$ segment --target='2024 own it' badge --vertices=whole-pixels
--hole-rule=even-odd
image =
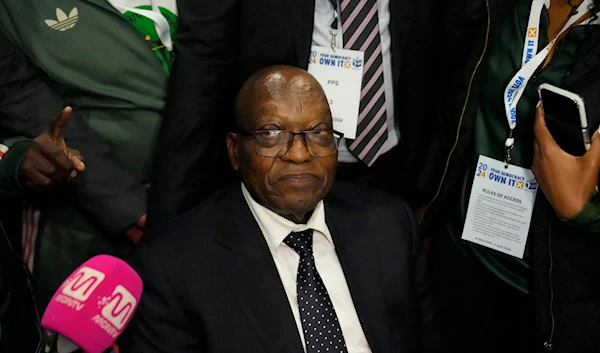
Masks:
[[[357,130],[361,90],[362,86],[363,72],[364,53],[359,51],[342,49],[337,48],[312,46],[309,61],[308,72],[314,76],[321,85],[328,99],[332,115],[334,128],[344,134],[346,138],[355,139]]]
[[[485,156],[480,156],[474,178],[465,223],[463,230],[462,239],[505,253],[518,258],[523,258],[536,195],[538,186],[532,171],[528,169],[512,165],[505,166],[505,163]]]

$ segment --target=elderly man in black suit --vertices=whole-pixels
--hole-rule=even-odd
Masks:
[[[236,129],[226,137],[231,165],[240,173],[242,182],[223,189],[194,209],[157,228],[142,243],[133,263],[144,282],[144,291],[138,310],[123,339],[122,352],[232,353],[409,352],[438,352],[439,338],[434,325],[434,313],[424,254],[412,213],[404,202],[392,196],[344,182],[334,182],[337,160],[337,143],[327,100],[318,82],[302,69],[286,66],[265,68],[252,76],[243,87],[236,103]]]
[[[420,205],[437,186],[437,170],[442,168],[438,165],[431,166],[426,163],[432,129],[438,125],[436,115],[423,107],[434,107],[440,74],[456,69],[439,49],[443,45],[441,24],[445,18],[446,0],[223,0],[178,0],[180,19],[180,34],[175,51],[177,57],[172,72],[164,117],[161,128],[148,209],[148,226],[153,227],[191,208],[225,184],[228,167],[222,135],[233,125],[234,117],[231,109],[236,92],[251,74],[270,65],[287,64],[307,70],[312,48],[319,47],[361,51],[364,55],[364,67],[360,97],[351,98],[360,102],[356,139],[344,138],[339,145],[337,179],[353,181],[400,196],[412,206]]]

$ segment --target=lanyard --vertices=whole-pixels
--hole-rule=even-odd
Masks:
[[[336,38],[338,34],[338,5],[337,0],[330,0],[331,3],[333,7],[334,17],[333,21],[330,28],[331,39],[330,44],[331,44],[331,48],[335,51],[336,45],[337,43]]]
[[[537,53],[540,32],[539,30],[539,26],[541,14],[543,7],[550,8],[550,0],[534,0],[531,7],[529,19],[527,29],[525,36],[525,47],[523,51],[522,66],[528,63]]]
[[[172,51],[173,47],[172,39],[171,35],[170,26],[167,20],[164,16],[160,11],[158,4],[158,0],[150,0],[152,10],[147,10],[129,7],[125,7],[111,2],[114,6],[126,11],[138,14],[147,18],[153,21],[155,26],[156,31],[160,41],[166,47],[168,51]]]
[[[510,81],[505,90],[503,98],[508,124],[510,129],[510,133],[505,143],[506,156],[504,164],[509,165],[511,158],[510,153],[514,145],[513,131],[516,127],[517,119],[517,106],[526,86],[533,75],[540,65],[544,62],[562,34],[569,30],[574,24],[587,14],[589,6],[593,4],[593,0],[584,0],[578,8],[576,14],[571,17],[555,38],[551,40],[549,44],[538,53],[537,52],[540,30],[541,14],[544,6],[549,7],[549,0],[533,0],[531,8],[527,31],[524,45],[521,68]]]

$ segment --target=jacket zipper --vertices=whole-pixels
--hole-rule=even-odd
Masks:
[[[463,120],[468,104],[470,97],[472,85],[476,74],[484,58],[488,48],[491,20],[489,0],[485,0],[487,12],[487,20],[485,40],[483,50],[479,59],[470,78],[468,86],[466,98],[462,110],[457,130],[454,144],[447,158],[444,171],[435,195],[426,207],[419,221],[421,223],[430,207],[437,199],[439,197],[448,169],[451,158],[458,144]]]
[[[550,298],[550,304],[549,308],[551,320],[551,329],[550,333],[549,338],[544,344],[544,348],[549,352],[553,352],[553,338],[555,330],[555,319],[553,307],[554,303],[554,296],[552,274],[553,276],[553,263],[552,240],[552,220],[553,219],[549,218],[549,227],[548,231],[549,245],[549,256],[550,260],[549,271],[549,276]]]

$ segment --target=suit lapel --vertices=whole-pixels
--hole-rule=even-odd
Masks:
[[[312,36],[314,19],[315,0],[285,0],[290,20],[291,31],[293,34],[297,57],[297,62],[298,66],[304,69],[308,69],[308,62],[312,40]]]
[[[364,224],[356,220],[360,218],[353,215],[345,202],[334,195],[330,195],[326,200],[326,221],[332,235],[338,257],[342,266],[354,305],[359,317],[360,322],[373,353],[390,352],[389,329],[385,309],[385,304],[377,246],[369,234],[370,229],[364,229]]]
[[[228,203],[231,207],[227,211],[231,216],[227,218],[228,223],[222,226],[224,231],[214,239],[230,250],[219,261],[219,265],[223,273],[252,325],[267,351],[273,353],[287,352],[291,353],[304,352],[298,332],[295,320],[273,259],[262,233],[249,209],[239,187],[238,192],[233,195]]]

